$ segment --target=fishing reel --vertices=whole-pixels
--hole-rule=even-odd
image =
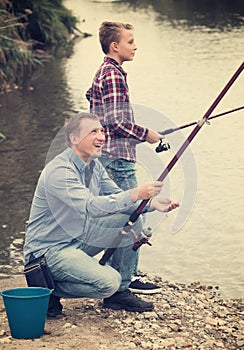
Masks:
[[[170,147],[169,143],[163,143],[162,139],[161,139],[159,144],[156,148],[155,151],[158,153],[165,151],[167,151],[171,148]]]
[[[152,228],[150,227],[143,229],[141,233],[142,237],[141,239],[134,242],[133,250],[135,251],[141,247],[141,245],[146,244],[150,245],[151,247],[152,245],[149,241],[149,240],[152,236]]]

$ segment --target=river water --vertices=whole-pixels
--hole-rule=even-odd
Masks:
[[[98,27],[103,20],[129,22],[135,26],[135,39],[138,48],[134,62],[126,62],[123,66],[127,72],[131,98],[138,122],[159,131],[198,120],[202,117],[224,86],[243,61],[244,46],[243,5],[237,0],[228,5],[214,0],[210,8],[189,0],[178,3],[170,1],[103,1],[65,0],[65,4],[80,18],[79,29],[92,35],[76,43],[73,48],[67,49],[65,56],[50,62],[21,89],[0,97],[0,131],[8,138],[0,143],[1,170],[0,187],[0,228],[1,232],[0,251],[0,273],[21,273],[23,268],[22,250],[25,226],[36,181],[45,163],[49,148],[62,126],[65,118],[75,112],[89,109],[84,94],[90,85],[91,80],[103,57],[98,40]],[[243,297],[244,285],[244,238],[244,148],[243,144],[244,114],[243,110],[211,121],[211,126],[204,125],[185,154],[165,180],[165,194],[181,202],[181,209],[167,215],[150,214],[148,222],[153,228],[152,247],[143,245],[140,256],[140,270],[147,272],[162,275],[164,279],[188,283],[195,280],[219,286],[223,297]],[[138,175],[139,181],[158,177],[193,127],[168,135],[166,140],[172,146],[169,151],[156,154],[153,146],[139,145],[138,150]],[[243,72],[214,111],[215,114],[243,105],[244,83]]]

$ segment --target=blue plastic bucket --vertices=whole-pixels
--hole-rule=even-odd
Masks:
[[[46,317],[50,295],[53,291],[46,288],[32,287],[26,288],[17,288],[6,290],[1,292],[3,299],[6,312],[8,320],[10,330],[12,337],[24,339],[37,338],[43,335]]]

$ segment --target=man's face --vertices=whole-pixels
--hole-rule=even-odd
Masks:
[[[105,138],[104,131],[99,121],[92,119],[86,118],[81,120],[80,125],[80,135],[71,134],[70,137],[72,144],[72,149],[78,154],[80,158],[89,163],[91,159],[100,157],[101,155],[103,144],[104,146]]]
[[[129,61],[133,60],[134,56],[135,56],[135,52],[137,49],[134,39],[134,35],[132,30],[124,29],[124,27],[121,31],[120,37],[120,41],[117,44],[118,55],[120,59],[120,62],[118,63],[122,64],[125,61]]]

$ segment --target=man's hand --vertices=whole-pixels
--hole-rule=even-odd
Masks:
[[[130,190],[130,193],[132,201],[135,202],[139,200],[144,200],[149,199],[158,195],[161,191],[163,186],[163,182],[157,181],[153,182],[149,182],[139,186],[135,188]]]
[[[172,200],[167,198],[162,198],[156,197],[152,199],[150,205],[151,208],[155,209],[160,212],[169,212],[178,207],[179,207],[179,202],[176,202]]]

